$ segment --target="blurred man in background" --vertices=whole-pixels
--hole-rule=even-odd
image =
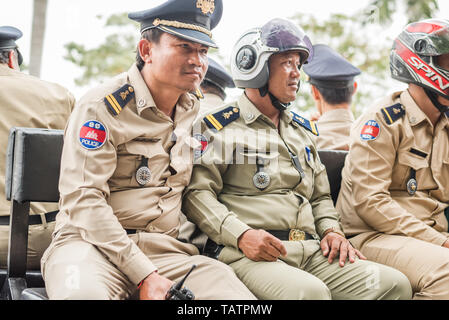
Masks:
[[[311,120],[315,120],[319,131],[319,135],[316,139],[318,149],[348,150],[350,129],[354,119],[351,109],[351,104],[353,96],[357,89],[357,83],[353,78],[362,72],[350,63],[339,54],[328,46],[323,44],[318,44],[314,46],[314,57],[312,61],[304,66],[304,72],[308,75],[311,88],[311,93],[317,109],[317,113],[313,116]]]
[[[6,268],[9,237],[9,223],[10,205],[5,196],[5,172],[6,150],[8,142],[9,130],[13,127],[30,127],[56,129],[63,129],[75,104],[75,100],[72,94],[64,88],[57,84],[46,82],[32,76],[20,72],[20,68],[23,58],[15,41],[22,37],[22,32],[14,27],[3,25],[0,29],[0,156],[0,268]],[[27,265],[29,269],[39,269],[41,256],[51,240],[51,234],[54,228],[54,222],[58,207],[57,204],[31,203],[30,211]]]

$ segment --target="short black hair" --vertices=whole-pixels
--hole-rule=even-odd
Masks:
[[[162,35],[163,31],[160,31],[162,30],[156,28],[152,28],[142,33],[141,39],[145,39],[156,44],[160,42],[160,39]],[[136,58],[136,64],[139,70],[142,70],[145,64],[145,62],[141,57],[138,49],[137,47]]]
[[[0,50],[0,64],[8,64],[9,62],[9,54],[11,51],[15,51],[16,57],[18,57],[18,53],[16,49],[2,49],[4,50]]]
[[[343,88],[326,88],[315,85],[314,85],[321,94],[326,103],[333,105],[336,105],[344,103],[351,103],[354,91],[354,87],[353,83],[347,87]]]

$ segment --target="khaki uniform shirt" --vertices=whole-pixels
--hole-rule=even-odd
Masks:
[[[319,130],[319,136],[316,137],[316,144],[318,149],[343,150],[349,150],[350,138],[349,139],[351,126],[355,120],[351,110],[345,109],[338,109],[336,110],[332,110],[324,113],[316,123]]]
[[[43,81],[37,78],[9,68],[6,64],[0,64],[0,174],[0,216],[6,216],[10,214],[10,202],[6,200],[5,193],[5,181],[6,151],[8,143],[9,132],[12,127],[29,127],[55,129],[64,129],[66,123],[75,104],[75,100],[72,94],[64,88],[59,85]],[[30,207],[31,213],[44,213],[58,209],[56,204],[31,203]]]
[[[354,235],[370,231],[375,231],[388,234],[412,237],[439,245],[443,244],[447,239],[441,232],[448,230],[448,223],[444,215],[444,210],[449,204],[449,121],[444,114],[434,127],[426,116],[414,101],[408,91],[396,93],[377,104],[355,122],[351,134],[351,148],[342,173],[343,179],[338,201],[337,208],[342,216],[342,223],[346,234]],[[405,108],[405,114],[389,125],[381,110],[397,104],[398,102]],[[371,134],[376,139],[367,141],[361,139],[362,130],[372,129],[372,120],[376,121],[380,130]],[[417,191],[412,197],[407,190],[407,184],[410,180],[411,169],[416,170]],[[396,108],[396,113],[401,109]]]
[[[186,191],[183,203],[184,213],[192,221],[215,242],[238,249],[238,238],[248,229],[282,230],[299,229],[314,235],[317,240],[329,227],[339,229],[339,218],[331,200],[327,175],[324,165],[320,162],[311,133],[292,120],[292,113],[282,112],[278,131],[273,123],[254,106],[244,93],[237,102],[227,105],[241,110],[239,118],[218,131],[209,128],[203,119],[200,123],[203,136],[210,141],[201,158],[195,161],[191,182]],[[271,181],[265,190],[258,189],[252,180],[258,171],[258,165],[263,164],[261,170],[270,176]],[[299,172],[292,163],[289,150],[298,157],[305,176],[301,179]],[[304,246],[312,245],[315,252],[317,246],[315,241],[304,241]]]
[[[224,104],[224,100],[219,96],[215,94],[209,93],[203,93],[204,97],[201,101],[200,110],[200,114],[204,114],[205,113],[210,112],[218,107],[223,105]]]
[[[198,99],[189,94],[182,95],[176,106],[173,120],[158,109],[146,84],[137,68],[134,64],[129,71],[120,75],[103,85],[87,93],[78,103],[71,117],[66,131],[61,166],[60,191],[61,195],[60,212],[57,217],[55,233],[61,230],[79,233],[84,240],[94,245],[136,285],[156,269],[150,260],[128,236],[124,229],[134,229],[176,237],[180,224],[181,202],[182,192],[190,180],[193,159],[191,149],[198,146],[191,136],[192,124],[199,109]],[[106,130],[104,145],[94,150],[87,150],[80,142],[80,133],[85,124],[93,121],[96,124],[101,123]],[[125,98],[130,94],[134,96],[116,117],[111,114],[103,99],[121,88]],[[145,157],[151,173],[147,182],[143,187],[136,181],[136,171],[143,165]]]

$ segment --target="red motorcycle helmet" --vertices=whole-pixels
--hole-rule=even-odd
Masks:
[[[406,26],[399,36],[395,40],[390,55],[390,68],[392,77],[402,82],[415,84],[423,87],[428,95],[439,95],[449,100],[449,70],[445,69],[438,65],[437,61],[437,57],[449,53],[449,20],[441,19],[429,19],[412,23]]]

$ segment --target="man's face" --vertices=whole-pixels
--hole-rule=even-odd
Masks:
[[[151,60],[150,72],[153,78],[161,84],[179,89],[181,91],[192,91],[199,87],[207,71],[208,65],[207,52],[208,54],[208,47],[204,45],[196,43],[171,35],[167,33],[162,33],[159,43],[152,43],[150,52]]]
[[[301,65],[300,56],[298,52],[291,51],[283,53],[275,54],[270,57],[269,63],[270,73],[268,85],[269,87],[269,91],[283,103],[288,103],[294,101],[296,98],[297,91],[299,87],[300,73],[299,69]]]
[[[437,63],[439,67],[449,71],[449,53],[437,57]],[[444,105],[449,105],[449,100],[444,98],[440,96],[438,96],[439,101]]]

